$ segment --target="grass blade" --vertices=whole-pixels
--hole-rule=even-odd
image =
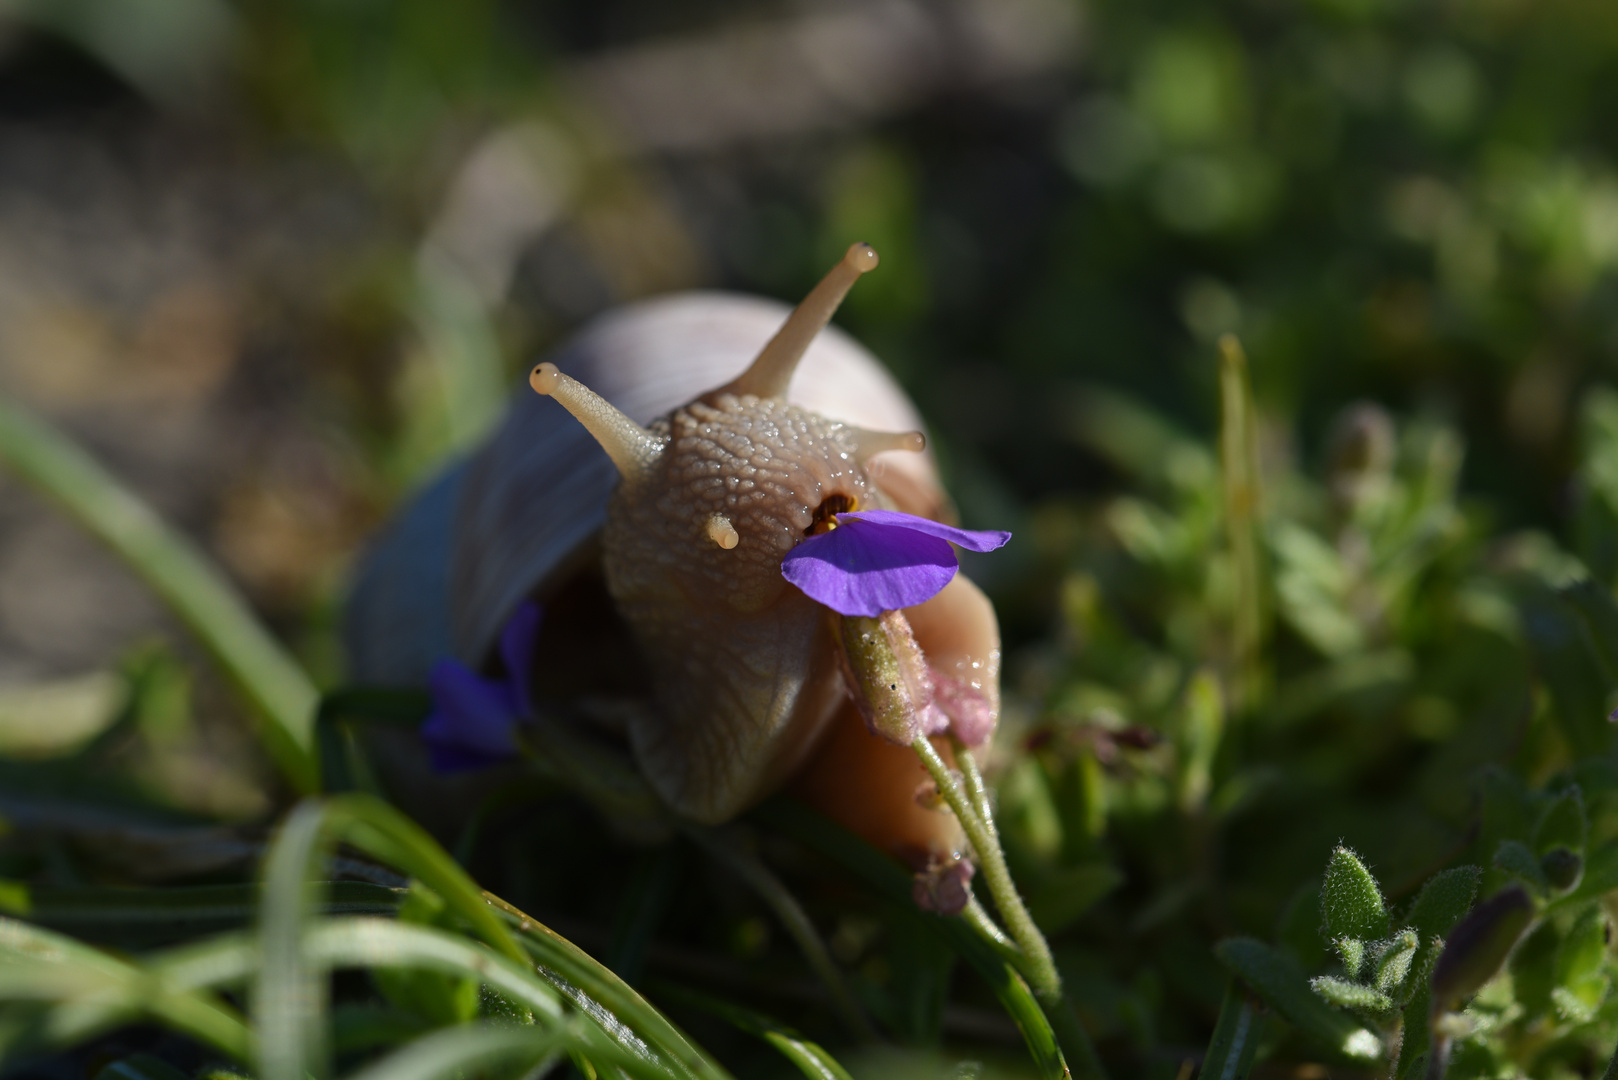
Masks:
[[[240,592],[206,556],[59,430],[16,406],[0,400],[0,461],[37,491],[54,502],[128,564],[174,612],[215,659],[264,721],[260,729],[266,748],[290,783],[300,792],[316,791],[318,780],[312,737],[313,717],[318,695],[302,669],[263,627]]]
[[[769,1017],[716,997],[673,984],[659,983],[656,990],[659,994],[721,1018],[740,1030],[764,1039],[777,1049],[810,1080],[852,1080],[848,1073],[830,1054],[817,1044],[804,1038],[791,1028]]]
[[[1252,1070],[1258,1042],[1258,1019],[1251,998],[1233,981],[1227,986],[1220,1012],[1200,1073],[1209,1080],[1246,1080]]]
[[[530,955],[540,966],[559,977],[563,993],[573,990],[607,1011],[609,1015],[632,1030],[689,1076],[703,1080],[728,1080],[729,1075],[720,1065],[689,1040],[676,1026],[624,981],[577,946],[499,898],[485,892],[488,902],[504,913]]]
[[[32,890],[29,920],[37,924],[81,934],[98,941],[136,939],[151,944],[195,938],[199,934],[246,927],[254,920],[263,891],[253,883],[162,888],[39,888]],[[364,882],[326,882],[327,896],[321,910],[326,914],[390,914],[398,908],[400,891]]]
[[[492,1066],[560,1059],[572,1041],[565,1032],[490,1025],[466,1025],[441,1030],[415,1040],[352,1074],[348,1080],[438,1080],[442,1077],[490,1075]]]
[[[513,960],[526,963],[526,956],[480,895],[474,883],[424,830],[388,805],[369,795],[353,794],[301,803],[287,818],[266,856],[260,938],[263,957],[254,994],[255,1025],[260,1037],[259,1066],[264,1080],[298,1080],[325,1056],[322,1044],[325,982],[311,968],[303,951],[303,932],[317,900],[317,884],[336,841],[344,841],[412,875],[433,890],[491,946]]]
[[[192,1080],[189,1076],[163,1060],[148,1054],[137,1053],[110,1063],[101,1068],[95,1075],[95,1080]]]
[[[728,1075],[624,983],[574,945],[479,889],[442,848],[416,824],[373,796],[353,794],[303,803],[290,814],[267,855],[255,1006],[260,1035],[260,1071],[265,1080],[300,1080],[308,1062],[321,1060],[324,979],[319,975],[321,937],[307,930],[314,898],[310,886],[336,841],[342,840],[411,875],[438,894],[494,952],[531,971],[530,951],[548,970],[541,972],[633,1055],[645,1046],[698,1080],[718,1080]],[[508,919],[526,932],[521,946],[508,928]],[[371,928],[372,937],[389,932]]]
[[[237,1012],[208,993],[178,985],[154,973],[67,938],[14,919],[0,919],[0,999],[58,1003],[35,1034],[52,1044],[66,1044],[80,1041],[132,1020],[148,1017],[210,1045],[240,1061],[248,1060],[251,1041],[249,1030]]]
[[[303,954],[310,967],[322,973],[333,968],[414,968],[458,976],[470,976],[553,1022],[563,1018],[562,1005],[554,989],[525,962],[516,962],[460,935],[385,918],[358,916],[318,920],[307,926],[303,941]],[[186,989],[235,985],[244,982],[258,972],[261,954],[248,935],[226,935],[196,945],[177,948],[153,957],[148,967],[172,985]]]
[[[1220,342],[1220,395],[1221,403],[1220,456],[1234,592],[1233,648],[1236,676],[1233,682],[1234,712],[1239,716],[1254,709],[1262,692],[1262,640],[1264,632],[1264,603],[1258,540],[1260,504],[1260,480],[1257,458],[1257,439],[1245,354],[1234,336],[1226,335]]]

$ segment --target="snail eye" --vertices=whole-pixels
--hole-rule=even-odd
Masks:
[[[836,528],[835,518],[837,514],[852,512],[857,509],[857,500],[852,496],[838,492],[824,499],[814,512],[811,524],[805,531],[805,537],[822,534]]]
[[[725,514],[715,513],[708,518],[706,525],[706,534],[718,547],[727,550],[736,549],[740,540],[739,534],[730,520]]]

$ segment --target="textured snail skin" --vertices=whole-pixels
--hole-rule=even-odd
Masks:
[[[856,446],[846,427],[778,399],[724,394],[684,406],[650,429],[669,441],[649,477],[623,480],[610,502],[602,546],[607,584],[652,670],[658,713],[630,725],[630,740],[643,771],[666,802],[691,818],[712,823],[730,818],[779,782],[798,763],[844,696],[824,610],[785,582],[780,561],[807,533],[818,505],[839,494],[864,507],[887,502],[855,462]],[[722,548],[709,537],[705,524],[717,513],[727,517],[740,540],[734,548]]]
[[[672,808],[701,822],[724,821],[793,778],[801,795],[885,848],[916,858],[960,846],[952,818],[914,803],[925,774],[910,753],[866,734],[843,684],[827,613],[780,578],[780,559],[803,535],[827,495],[848,494],[862,507],[885,506],[939,519],[951,511],[927,453],[887,452],[859,465],[853,427],[891,431],[920,427],[915,409],[877,360],[832,327],[811,343],[783,398],[715,392],[745,368],[788,315],[778,303],[718,294],[689,294],[621,308],[591,327],[556,356],[556,364],[669,444],[649,474],[622,481],[602,448],[553,399],[520,394],[500,430],[465,465],[452,470],[403,515],[363,568],[349,609],[348,632],[356,678],[376,682],[419,682],[448,624],[455,653],[472,664],[486,658],[499,628],[522,597],[552,595],[577,569],[598,563],[650,675],[656,707],[629,720],[629,739],[643,773]],[[959,575],[940,596],[912,612],[922,646],[937,670],[959,675],[998,701],[999,638],[992,609],[971,582]],[[733,548],[715,541],[716,512],[736,531]],[[379,631],[389,646],[364,640]]]

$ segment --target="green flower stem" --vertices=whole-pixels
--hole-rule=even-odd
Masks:
[[[966,909],[962,910],[961,917],[1002,957],[1015,965],[1022,966],[1027,959],[1021,948],[994,921],[975,896],[969,899]]]
[[[986,827],[998,842],[998,833],[987,789],[978,765],[969,747],[952,735],[951,739],[954,756],[972,804]]]
[[[737,875],[765,901],[797,945],[805,960],[826,987],[835,1010],[849,1031],[864,1042],[876,1041],[877,1033],[861,1010],[806,911],[781,881],[753,854],[716,829],[682,824],[681,832],[711,857]]]
[[[1047,1004],[1061,1001],[1061,982],[1048,945],[1032,919],[1012,880],[1004,855],[993,830],[976,811],[961,779],[952,772],[926,736],[920,736],[911,744],[955,814],[974,849],[992,896],[1022,954],[1018,967],[1028,979],[1036,995]]]
[[[74,442],[46,422],[9,403],[0,400],[0,463],[61,508],[129,565],[196,636],[264,721],[261,730],[265,745],[287,779],[301,793],[319,790],[314,750],[313,723],[319,695],[303,670],[263,627],[240,592],[200,550],[166,524],[149,505],[133,494]]]

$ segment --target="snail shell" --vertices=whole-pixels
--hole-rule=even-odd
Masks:
[[[553,598],[573,577],[599,566],[600,538],[620,473],[596,439],[553,398],[521,393],[488,443],[426,487],[374,547],[357,576],[344,625],[352,676],[366,683],[420,685],[432,663],[448,653],[476,667],[491,654],[500,629],[524,597]],[[925,776],[909,751],[868,735],[851,704],[816,614],[799,637],[748,640],[737,617],[717,627],[711,612],[700,625],[674,626],[651,644],[641,635],[642,652],[687,654],[649,656],[653,667],[727,665],[786,688],[767,705],[744,705],[754,720],[721,726],[700,717],[683,729],[651,724],[630,736],[644,773],[669,804],[700,821],[724,821],[797,773],[796,787],[822,809],[886,848],[921,857],[959,844],[948,816],[917,806],[913,795]],[[790,310],[774,301],[719,293],[689,293],[622,306],[592,323],[551,359],[561,371],[597,393],[634,423],[645,426],[737,379],[789,318]],[[832,427],[898,432],[922,427],[916,409],[883,366],[863,346],[828,326],[810,340],[787,386],[785,401]],[[999,633],[989,602],[959,574],[941,595],[908,613],[931,665],[972,679],[997,704]],[[881,502],[935,520],[953,513],[929,452],[891,451],[872,455],[863,472]],[[716,549],[735,546],[735,531],[709,534]],[[717,639],[733,639],[735,648],[707,649]],[[573,617],[552,608],[546,620]]]

